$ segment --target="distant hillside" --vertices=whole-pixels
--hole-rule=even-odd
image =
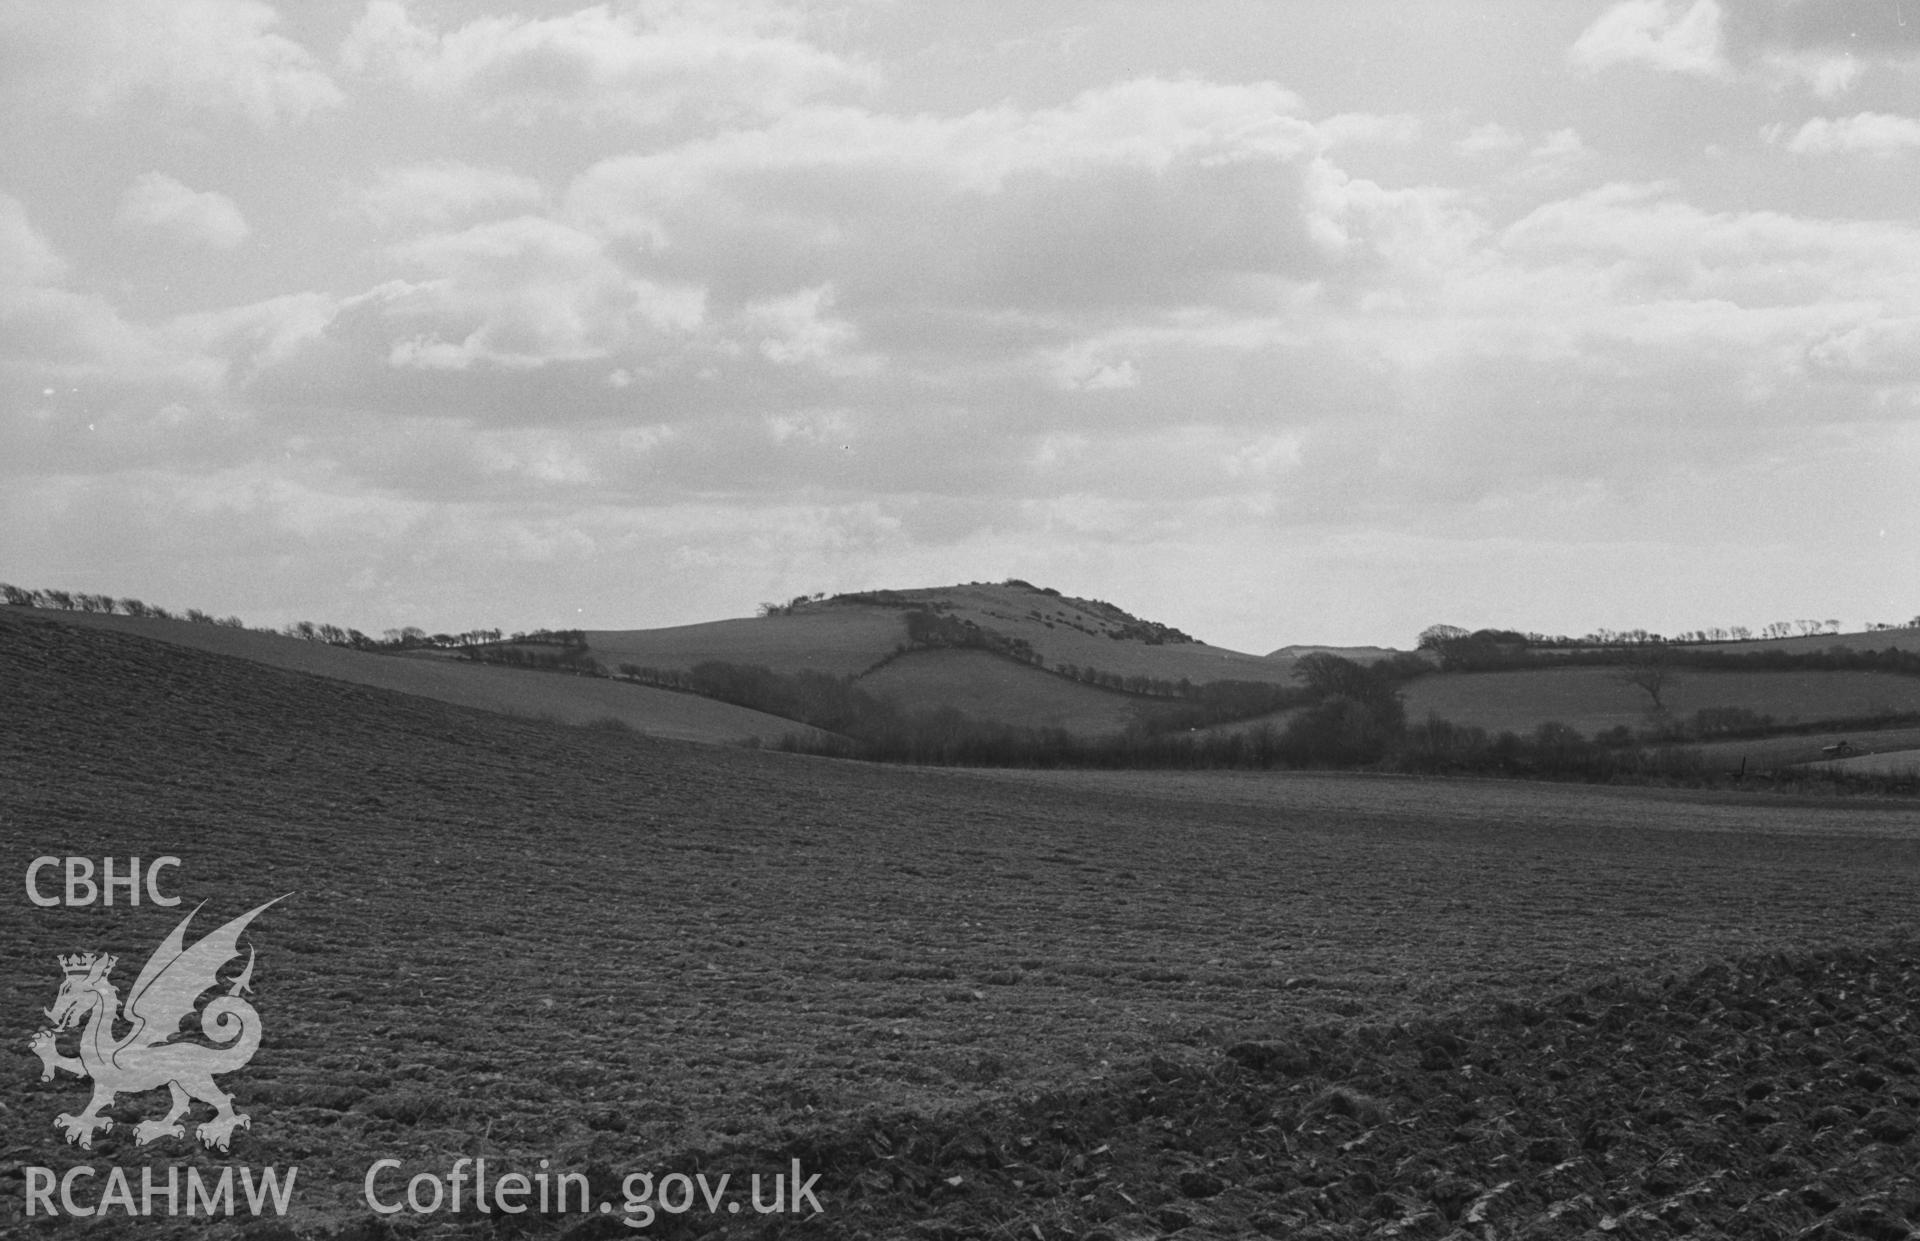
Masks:
[[[910,710],[949,706],[977,719],[1044,728],[1061,728],[1084,737],[1117,733],[1136,720],[1136,700],[1130,696],[1069,681],[985,652],[973,650],[934,650],[899,658],[861,679],[858,685],[869,693],[892,700]]]
[[[979,720],[1030,728],[1062,728],[1082,737],[1116,733],[1138,720],[1142,706],[1167,701],[1189,687],[1230,680],[1288,687],[1295,679],[1292,662],[1213,647],[1166,625],[1138,617],[1106,601],[1081,599],[1019,581],[798,598],[762,616],[651,630],[591,631],[586,634],[590,655],[611,673],[641,671],[668,684],[707,661],[762,667],[787,675],[811,672],[854,678],[857,689],[913,712],[951,707]]]
[[[1264,657],[1207,645],[1163,624],[1138,618],[1105,601],[1078,599],[1021,582],[862,592],[821,599],[798,599],[774,615],[662,629],[588,632],[588,643],[605,662],[630,662],[664,668],[688,668],[705,659],[763,665],[785,673],[809,669],[843,675],[865,673],[908,641],[905,615],[920,610],[974,625],[1030,650],[1042,668],[1091,668],[1120,675],[1191,681],[1240,680],[1287,683],[1293,670]]]
[[[664,738],[711,743],[754,741],[770,744],[801,728],[792,721],[712,700],[613,681],[481,665],[444,657],[377,654],[245,629],[170,620],[0,606],[0,625],[25,623],[34,617],[80,628],[112,630],[278,668],[524,718],[542,718],[572,725],[616,720],[635,731]]]
[[[1720,651],[1736,654],[1770,651],[1809,654],[1841,649],[1852,651],[1876,651],[1887,650],[1920,651],[1920,627],[1907,627],[1838,634],[1831,634],[1686,646],[1682,649]]]
[[[1273,660],[1296,660],[1310,654],[1326,654],[1364,664],[1371,663],[1406,653],[1397,649],[1374,646],[1305,645],[1295,644],[1283,647],[1269,653],[1266,658]]]
[[[891,655],[907,638],[905,620],[897,609],[859,606],[816,607],[793,615],[722,620],[660,629],[587,631],[588,648],[610,669],[622,663],[682,671],[707,661],[764,666],[781,673],[816,671],[839,676],[859,675]]]

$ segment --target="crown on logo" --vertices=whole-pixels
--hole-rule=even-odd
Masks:
[[[86,975],[92,973],[97,962],[103,961],[100,955],[92,951],[80,954],[59,957],[60,963],[65,973],[70,976]],[[111,967],[113,958],[105,958],[105,967]]]

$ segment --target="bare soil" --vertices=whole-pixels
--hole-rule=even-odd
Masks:
[[[0,1005],[15,1052],[0,1079],[0,1233],[17,1233],[27,1166],[299,1165],[297,1236],[503,1236],[498,1215],[371,1222],[359,1185],[374,1158],[442,1171],[461,1155],[589,1171],[600,1189],[632,1170],[778,1168],[794,1157],[821,1171],[825,1215],[805,1224],[663,1215],[655,1235],[1156,1237],[1445,1234],[1630,1235],[1905,1234],[1911,1200],[1912,900],[1920,869],[1920,809],[1903,803],[1340,776],[915,771],[703,747],[495,715],[37,617],[0,625],[0,858],[16,886],[0,907]],[[62,1144],[50,1120],[85,1100],[73,1077],[43,1083],[26,1043],[60,982],[55,953],[113,951],[130,977],[182,910],[31,907],[17,883],[32,857],[181,856],[171,884],[208,925],[289,891],[251,930],[266,1042],[229,1085],[252,1122],[223,1157],[170,1138],[140,1149],[123,1122],[88,1153]],[[109,1219],[48,1234],[204,1236],[186,1221]],[[525,1221],[533,1235],[631,1236],[619,1219]],[[121,1122],[153,1114],[152,1094],[124,1101]]]

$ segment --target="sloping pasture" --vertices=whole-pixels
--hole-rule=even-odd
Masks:
[[[1893,750],[1822,761],[1813,765],[1821,768],[1856,774],[1895,775],[1910,777],[1920,773],[1920,747],[1903,750]]]
[[[1877,755],[1920,751],[1920,727],[1878,730],[1826,731],[1718,741],[1692,747],[1718,769],[1737,770],[1743,758],[1752,772],[1783,766],[1819,762],[1826,759],[1825,748],[1844,741],[1856,749],[1858,757],[1869,758]]]
[[[1136,717],[1136,699],[1067,680],[1059,676],[984,651],[960,649],[916,651],[894,660],[859,680],[859,688],[912,712],[949,706],[977,719],[1038,728],[1060,728],[1080,736],[1100,736],[1124,730]]]
[[[900,611],[859,605],[839,605],[829,609],[804,610],[792,615],[732,619],[646,630],[589,631],[586,635],[591,653],[611,672],[622,662],[671,670],[686,670],[706,660],[765,667],[784,674],[810,670],[839,676],[858,675],[889,655],[907,638]]]
[[[1145,676],[1178,682],[1182,677],[1199,684],[1222,679],[1288,683],[1293,679],[1292,662],[1210,646],[1202,642],[1151,644],[1139,639],[1112,637],[1121,623],[1104,614],[1084,609],[1069,599],[1020,587],[982,584],[894,592],[902,599],[920,604],[945,604],[944,614],[974,623],[1010,637],[1024,640],[1051,666],[1070,664],[1125,676]],[[847,604],[817,605],[818,614],[830,616]]]
[[[611,722],[644,734],[680,740],[727,744],[745,741],[769,744],[806,727],[773,715],[686,694],[589,677],[476,664],[445,655],[371,653],[254,631],[180,621],[80,613],[42,613],[32,609],[0,607],[0,629],[27,622],[27,618],[57,616],[61,624],[127,633],[201,651],[236,657],[278,669],[309,674],[481,710],[574,725]]]

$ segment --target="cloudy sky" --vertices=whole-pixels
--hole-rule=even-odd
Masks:
[[[1292,641],[1410,643],[1425,624],[1676,629],[1788,619],[1906,620],[1920,607],[1920,0],[1187,0],[598,4],[432,0],[0,0],[0,577],[284,623],[643,627],[735,616],[792,594],[1018,577],[1119,604],[1219,644],[1261,652]]]

